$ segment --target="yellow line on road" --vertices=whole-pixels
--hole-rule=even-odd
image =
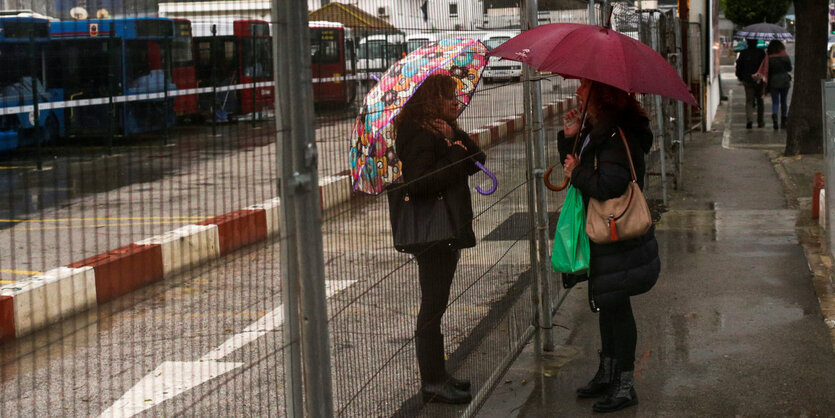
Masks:
[[[39,167],[35,166],[0,166],[0,170],[6,170],[25,169],[36,169]],[[47,168],[46,166],[43,168]]]
[[[0,284],[11,284],[16,283],[16,281],[8,280],[0,280]]]
[[[35,271],[18,270],[12,269],[0,269],[0,273],[9,273],[13,274],[30,275],[37,275],[42,273],[43,272]],[[4,281],[0,281],[0,283],[4,283]]]

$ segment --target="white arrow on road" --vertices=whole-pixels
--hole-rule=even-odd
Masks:
[[[130,417],[144,410],[151,408],[188,390],[244,365],[244,363],[236,362],[222,362],[218,361],[242,347],[282,325],[284,320],[283,313],[283,305],[279,306],[225,341],[195,362],[165,361],[153,371],[144,377],[99,416],[104,417]],[[329,298],[338,292],[352,285],[356,280],[335,280],[326,282],[326,297]]]

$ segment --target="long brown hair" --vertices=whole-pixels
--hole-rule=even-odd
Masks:
[[[637,99],[625,91],[613,86],[595,81],[591,81],[589,96],[586,102],[586,107],[590,121],[594,124],[603,113],[607,113],[614,112],[618,114],[625,114],[632,117],[640,116],[647,117],[647,113],[641,106]]]
[[[442,118],[443,115],[441,106],[445,98],[455,97],[456,92],[457,82],[450,76],[446,74],[432,74],[424,80],[413,95],[406,103],[393,121],[394,135],[404,121],[409,121],[422,126],[427,126],[430,121],[438,118]],[[453,124],[454,121],[447,121]]]

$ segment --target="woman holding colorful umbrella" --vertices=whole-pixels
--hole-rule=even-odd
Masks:
[[[421,391],[425,401],[448,403],[468,403],[471,399],[469,381],[456,379],[447,373],[444,364],[444,342],[440,327],[449,299],[451,285],[460,255],[459,249],[475,246],[475,238],[472,228],[473,215],[468,177],[479,171],[476,161],[483,164],[486,157],[479,147],[456,123],[459,113],[455,78],[445,74],[433,74],[424,81],[393,121],[398,157],[402,164],[402,175],[408,195],[415,205],[422,201],[446,200],[447,208],[457,222],[454,242],[429,244],[408,250],[414,254],[418,264],[421,299],[415,335],[416,350],[422,384]]]

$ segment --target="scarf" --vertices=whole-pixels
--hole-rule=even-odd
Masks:
[[[782,50],[782,51],[772,54],[767,55],[760,65],[757,72],[752,76],[755,80],[760,81],[767,83],[768,77],[769,65],[769,61],[771,57],[775,57],[788,56],[786,50]]]

